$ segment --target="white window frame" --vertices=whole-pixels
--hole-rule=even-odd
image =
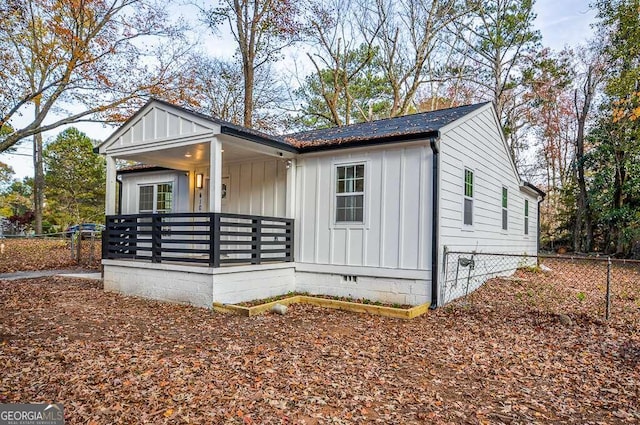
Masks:
[[[140,183],[138,184],[137,209],[139,214],[154,214],[158,213],[157,207],[158,197],[158,186],[167,184],[171,186],[171,192],[172,196],[171,205],[171,209],[168,211],[162,211],[162,213],[172,213],[175,208],[175,185],[174,181],[166,181],[162,182],[156,182]],[[141,187],[148,187],[153,186],[153,210],[140,210],[140,205]]]
[[[472,168],[468,167],[463,167],[462,180],[462,207],[461,211],[462,215],[462,228],[465,230],[472,230],[474,226],[475,220],[474,214],[475,194],[476,179],[475,172]],[[471,224],[465,224],[465,210],[466,200],[471,200]],[[471,196],[466,196],[466,180],[467,170],[471,173],[472,178],[471,185]]]
[[[501,211],[501,219],[500,217],[501,224],[501,228],[503,232],[508,232],[509,228],[509,222],[508,224],[509,216],[508,212],[509,198],[509,192],[507,186],[502,186],[500,195]],[[506,206],[504,205],[505,197],[506,193]]]
[[[362,161],[339,162],[333,163],[333,190],[332,203],[331,207],[333,216],[333,225],[339,227],[362,227],[366,225],[368,214],[367,202],[368,172],[369,165],[368,161],[360,160]],[[363,192],[352,192],[338,193],[338,169],[341,167],[350,167],[357,166],[361,164],[364,168],[363,183]],[[363,200],[362,202],[363,214],[362,221],[337,221],[337,199],[342,196],[355,196],[361,195]]]

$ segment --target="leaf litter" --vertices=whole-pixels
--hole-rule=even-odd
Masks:
[[[554,311],[553,291],[547,291],[543,308],[516,294],[522,290],[544,291],[537,280],[490,282],[463,303],[455,303],[410,321],[324,309],[308,305],[293,305],[286,316],[269,314],[250,318],[219,314],[200,308],[158,302],[104,292],[98,283],[56,277],[16,281],[0,281],[0,402],[63,402],[67,424],[155,423],[178,424],[231,424],[464,423],[477,424],[500,423],[638,423],[640,419],[640,342],[638,309],[621,307],[610,323],[563,309]],[[575,324],[563,327],[557,313],[568,313]]]

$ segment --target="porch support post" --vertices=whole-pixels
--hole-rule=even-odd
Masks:
[[[221,177],[222,179],[222,144],[217,137],[213,137],[210,143],[210,168],[209,175],[210,173],[209,190],[209,212],[214,212],[218,213],[221,212],[222,188]]]
[[[116,192],[117,188],[116,177],[116,159],[110,155],[106,155],[106,187],[105,210],[106,215],[116,215]]]
[[[287,218],[295,218],[296,186],[296,172],[297,166],[295,157],[287,161],[286,188],[286,209],[285,213]]]

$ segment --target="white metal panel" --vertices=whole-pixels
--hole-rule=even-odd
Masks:
[[[537,201],[519,190],[520,180],[514,175],[510,162],[509,153],[501,137],[500,128],[490,107],[451,128],[441,135],[440,243],[450,250],[467,251],[518,253],[536,253],[536,227]],[[464,168],[470,168],[474,173],[473,226],[468,229],[462,225]],[[502,186],[508,189],[508,228],[505,232],[502,228]],[[529,198],[529,235],[524,235],[524,197]]]

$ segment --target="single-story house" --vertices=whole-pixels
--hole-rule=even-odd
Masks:
[[[415,305],[430,302],[433,308],[441,303],[442,260],[445,249],[508,253],[537,253],[539,204],[545,194],[520,178],[510,155],[493,104],[482,103],[339,127],[279,136],[273,136],[152,99],[95,149],[107,159],[106,229],[103,244],[104,285],[106,290],[209,307],[215,302],[234,303],[297,291]],[[116,161],[132,161],[146,165],[118,169]]]

